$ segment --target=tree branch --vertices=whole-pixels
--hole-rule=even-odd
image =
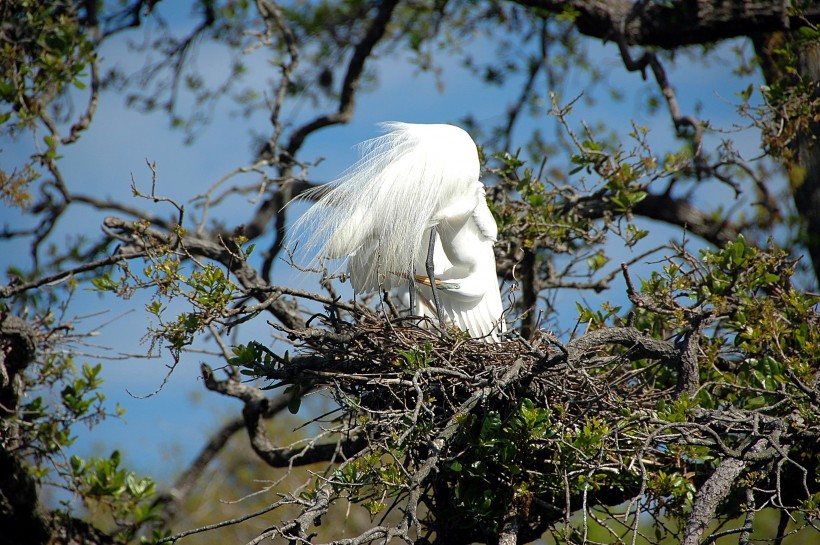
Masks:
[[[258,152],[258,159],[278,164],[280,177],[288,181],[297,154],[306,139],[311,133],[328,126],[348,122],[352,117],[355,106],[355,94],[366,63],[376,45],[384,35],[398,0],[383,0],[364,37],[355,47],[341,88],[339,103],[335,112],[319,116],[294,130],[283,152],[277,143],[282,130],[278,117],[290,80],[290,74],[296,65],[298,53],[295,43],[295,38],[275,3],[259,0],[257,6],[271,33],[274,26],[280,30],[291,59],[290,64],[283,66],[283,79],[272,108],[271,119],[274,129],[273,134]],[[269,279],[273,263],[283,246],[286,233],[286,207],[294,195],[294,189],[286,181],[278,191],[259,206],[248,226],[255,227],[247,233],[251,239],[266,231],[273,222],[276,235],[260,269],[262,279]]]
[[[11,297],[32,289],[61,282],[77,274],[90,271],[94,271],[100,268],[120,262],[125,260],[144,257],[149,254],[146,252],[136,252],[127,254],[122,253],[103,258],[81,265],[35,280],[21,284],[11,284],[6,286],[0,287],[0,299]]]
[[[145,227],[136,222],[129,221],[114,217],[108,217],[103,221],[106,228],[126,234],[134,245],[141,249],[150,250],[153,244],[146,239],[154,239],[161,245],[173,247],[179,243],[190,254],[212,259],[227,267],[252,297],[265,304],[275,317],[288,327],[295,328],[304,327],[304,321],[296,308],[279,299],[270,299],[271,286],[257,274],[256,270],[249,264],[241,259],[224,244],[220,244],[191,234],[184,234],[178,241],[176,235]]]
[[[621,32],[629,45],[655,46],[667,49],[673,49],[681,46],[707,43],[740,36],[796,28],[805,20],[815,23],[820,22],[820,3],[807,3],[802,9],[802,14],[789,13],[791,2],[774,2],[770,0],[738,0],[726,2],[716,2],[712,0],[676,0],[661,2],[635,2],[631,0],[514,0],[517,4],[554,13],[573,12],[577,29],[584,35],[605,40],[613,38],[613,32]]]
[[[202,449],[197,457],[177,479],[172,488],[158,496],[153,502],[154,506],[163,506],[161,513],[162,520],[166,522],[174,517],[182,501],[184,501],[210,463],[222,450],[233,435],[244,427],[244,419],[236,418],[224,424],[211,437]]]
[[[96,112],[99,99],[100,83],[98,72],[98,61],[95,56],[90,63],[90,75],[91,81],[89,101],[85,111],[76,123],[72,125],[69,135],[62,139],[62,144],[67,145],[77,141],[83,131],[87,130],[91,123]]]
[[[677,384],[675,393],[676,397],[685,394],[689,396],[694,396],[697,392],[699,384],[699,371],[698,358],[700,349],[699,344],[702,332],[708,320],[711,316],[711,312],[704,312],[692,318],[691,323],[691,330],[685,334],[678,347],[680,354],[678,369]]]
[[[242,383],[232,378],[220,381],[216,379],[210,367],[202,364],[202,373],[206,387],[210,390],[242,400],[245,404],[243,410],[243,421],[248,433],[253,450],[262,460],[272,467],[289,467],[307,465],[322,461],[329,461],[337,457],[348,458],[365,447],[366,443],[362,438],[357,437],[337,442],[322,444],[310,444],[302,448],[283,448],[275,446],[268,436],[264,423],[264,419],[278,412],[288,405],[288,400],[282,399],[272,402],[259,388]]]
[[[747,466],[748,462],[733,458],[726,458],[720,462],[716,469],[701,487],[695,495],[692,512],[688,517],[683,537],[682,545],[700,545],[700,541],[704,531],[715,515],[718,506],[728,495],[735,481]],[[752,450],[764,445],[766,441],[759,441]]]
[[[629,356],[630,360],[649,358],[657,359],[667,362],[677,362],[680,358],[680,353],[672,343],[651,337],[631,327],[614,327],[594,330],[572,340],[567,344],[568,362],[573,366],[579,365],[583,359],[592,356],[600,347],[610,344],[617,344],[629,348]]]
[[[347,122],[351,119],[355,106],[355,96],[360,78],[364,71],[365,63],[372,53],[374,47],[384,35],[393,12],[399,0],[382,0],[375,16],[365,35],[354,50],[341,88],[339,104],[337,111],[331,114],[320,116],[298,128],[291,136],[288,144],[285,149],[288,157],[294,157],[308,135],[326,126]]]
[[[35,330],[28,322],[4,312],[0,312],[0,465],[3,469],[0,473],[0,527],[4,528],[0,541],[1,545],[17,543],[45,544],[50,542],[51,534],[48,524],[48,516],[39,501],[37,487],[24,462],[15,454],[20,442],[17,414],[23,390],[23,372],[35,359]]]
[[[676,93],[669,81],[664,68],[656,54],[645,50],[637,60],[632,57],[625,38],[621,33],[616,32],[615,39],[625,66],[629,72],[639,71],[645,79],[647,66],[651,68],[654,78],[664,97],[675,127],[679,135],[683,135],[683,128],[688,125],[693,131],[691,136],[693,157],[697,175],[706,168],[702,153],[703,127],[699,121],[691,116],[684,116],[681,112]]]
[[[689,232],[717,246],[722,246],[727,242],[735,239],[739,232],[738,226],[732,224],[725,218],[716,219],[693,205],[689,199],[676,199],[667,193],[661,194],[648,193],[644,199],[633,207],[632,213],[648,218],[683,227]]]
[[[516,545],[518,541],[519,523],[517,513],[517,506],[514,498],[511,498],[509,509],[504,519],[502,528],[498,538],[498,545]]]

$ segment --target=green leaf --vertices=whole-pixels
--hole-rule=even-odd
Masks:
[[[301,388],[298,384],[293,384],[285,388],[284,395],[290,395],[291,397],[288,403],[288,409],[291,414],[297,414],[301,405]]]
[[[297,414],[300,408],[301,404],[301,398],[297,396],[290,399],[288,406],[288,411],[292,414]]]
[[[106,292],[115,292],[119,289],[119,284],[113,281],[108,273],[106,273],[91,279],[92,286],[95,287],[93,291]]]

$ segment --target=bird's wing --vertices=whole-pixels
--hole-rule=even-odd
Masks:
[[[478,204],[474,210],[471,218],[480,232],[485,238],[493,242],[497,242],[498,227],[486,203],[483,183],[481,186],[480,190],[481,194]]]

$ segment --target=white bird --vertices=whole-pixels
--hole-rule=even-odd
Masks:
[[[484,186],[479,179],[480,166],[476,145],[465,131],[451,124],[382,123],[387,134],[362,143],[362,158],[336,180],[307,194],[319,199],[294,225],[295,237],[304,238],[303,251],[331,258],[347,258],[349,274],[355,293],[367,293],[377,289],[403,289],[417,281],[409,294],[416,315],[445,318],[475,338],[496,342],[506,329],[496,271],[493,245],[497,236],[497,226],[486,204]]]

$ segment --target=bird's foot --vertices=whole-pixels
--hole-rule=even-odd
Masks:
[[[436,287],[441,290],[453,290],[460,289],[460,284],[452,282],[446,282],[436,278]],[[429,278],[421,275],[415,275],[416,282],[424,285],[431,288],[431,283]]]

